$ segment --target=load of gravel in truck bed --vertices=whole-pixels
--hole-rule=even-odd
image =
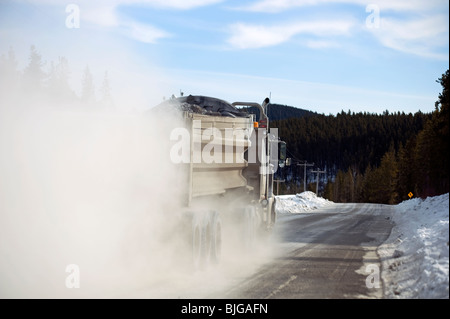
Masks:
[[[177,111],[183,111],[195,113],[212,116],[241,117],[248,117],[249,113],[243,112],[227,102],[223,100],[211,97],[201,96],[196,96],[188,95],[190,96],[174,98],[165,101],[154,107],[153,110],[170,112]]]

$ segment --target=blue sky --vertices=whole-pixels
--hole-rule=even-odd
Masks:
[[[142,1],[128,0],[72,0],[68,2],[57,0],[7,0],[0,3],[0,53],[6,54],[10,46],[14,48],[21,67],[26,64],[30,45],[34,44],[48,63],[60,56],[68,57],[73,85],[77,89],[84,66],[89,65],[98,84],[107,69],[117,103],[147,107],[159,102],[163,96],[178,95],[181,90],[187,94],[201,94],[215,96],[230,101],[242,100],[260,102],[270,94],[273,102],[295,106],[326,114],[349,110],[381,113],[385,110],[411,112],[431,112],[442,88],[434,81],[449,68],[449,2],[441,0],[333,0],[146,0]],[[79,28],[69,28],[66,21],[73,11],[66,11],[68,4],[74,4],[79,10]]]

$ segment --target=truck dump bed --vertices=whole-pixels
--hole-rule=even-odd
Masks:
[[[247,186],[247,181],[241,172],[249,165],[244,158],[244,153],[250,146],[250,136],[253,125],[253,121],[252,117],[246,118],[236,118],[220,116],[211,116],[192,113],[188,113],[187,116],[191,121],[191,136],[193,140],[191,155],[191,164],[189,170],[190,180],[191,198],[200,196],[225,193],[227,189],[242,187]]]
[[[248,183],[242,172],[247,168],[248,164],[244,157],[244,153],[251,145],[251,136],[253,129],[254,115],[242,112],[227,102],[214,98],[199,96],[188,96],[169,100],[156,107],[162,110],[175,109],[183,113],[185,128],[189,131],[190,141],[190,161],[184,167],[183,175],[187,176],[188,186],[188,206],[194,198],[225,193],[229,190],[243,187],[247,187]]]

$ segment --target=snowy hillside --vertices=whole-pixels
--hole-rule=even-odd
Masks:
[[[386,298],[449,298],[449,194],[424,199],[415,198],[396,205],[391,218],[394,224],[390,237],[377,249],[382,263],[382,270],[381,274],[384,284]],[[313,192],[306,192],[295,195],[277,196],[276,211],[280,214],[313,213],[320,213],[320,208],[325,206],[334,205],[334,203],[318,197]]]

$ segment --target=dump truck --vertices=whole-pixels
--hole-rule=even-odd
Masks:
[[[214,97],[188,95],[166,100],[155,108],[160,111],[181,114],[181,126],[172,129],[170,137],[173,143],[170,156],[183,190],[181,202],[183,207],[182,219],[184,228],[188,230],[186,240],[189,247],[192,264],[197,268],[207,264],[219,262],[223,241],[228,239],[223,230],[230,224],[236,235],[241,237],[243,245],[250,248],[256,243],[269,235],[276,221],[275,198],[273,191],[274,175],[278,167],[283,166],[286,161],[286,150],[285,143],[279,140],[276,128],[269,131],[269,120],[267,116],[267,108],[270,102],[267,97],[262,104],[251,102],[238,102],[230,103]],[[250,107],[259,110],[259,116],[242,110]]]

